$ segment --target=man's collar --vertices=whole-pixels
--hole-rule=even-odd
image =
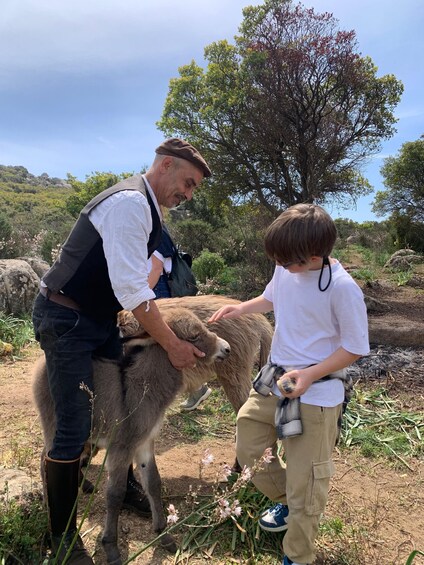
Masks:
[[[145,174],[142,174],[142,177],[145,184],[155,206],[159,216],[161,222],[163,221],[163,217],[161,209],[159,205],[155,194],[152,188],[147,179]]]

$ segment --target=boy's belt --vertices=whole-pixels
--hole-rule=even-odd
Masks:
[[[72,298],[68,297],[63,294],[54,292],[49,289],[45,287],[40,287],[40,293],[46,298],[50,301],[65,307],[70,308],[77,311],[81,311],[80,307]]]

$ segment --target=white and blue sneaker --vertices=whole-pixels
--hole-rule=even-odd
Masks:
[[[281,532],[287,530],[288,526],[286,519],[287,519],[289,511],[287,506],[281,503],[277,503],[262,514],[259,520],[259,524],[260,528],[266,531],[277,532]]]
[[[291,560],[286,556],[285,556],[283,560],[282,565],[302,565],[297,563]]]

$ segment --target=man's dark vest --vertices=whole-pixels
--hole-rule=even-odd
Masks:
[[[160,219],[154,203],[140,173],[120,182],[99,194],[88,203],[81,212],[71,232],[63,246],[59,257],[48,272],[43,276],[43,281],[52,292],[60,292],[74,300],[80,307],[83,312],[91,316],[102,319],[109,319],[114,317],[118,311],[123,309],[113,292],[104,252],[102,239],[88,218],[89,212],[106,198],[118,192],[126,190],[137,190],[147,197],[151,212],[152,220],[152,229],[148,243],[148,257],[160,245],[162,231]]]

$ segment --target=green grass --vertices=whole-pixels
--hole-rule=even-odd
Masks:
[[[227,497],[224,488],[218,488],[214,496],[207,498],[192,510],[189,520],[184,524],[181,536],[181,542],[178,555],[185,559],[193,557],[203,551],[213,551],[218,555],[234,554],[244,560],[251,560],[256,556],[267,556],[277,558],[281,555],[281,537],[260,530],[257,521],[261,511],[271,505],[271,501],[257,491],[250,482]],[[231,502],[237,500],[242,510],[242,514],[237,520],[230,518],[220,522],[216,515],[217,504],[214,502],[220,494]]]
[[[41,563],[42,559],[41,549],[43,545],[43,540],[47,527],[47,514],[43,505],[40,493],[27,493],[18,500],[12,499],[8,500],[7,495],[5,500],[0,503],[0,563],[6,565],[26,565],[30,563]]]
[[[0,312],[0,340],[13,346],[13,350],[12,352],[13,356],[18,356],[23,348],[29,344],[35,341],[33,328],[31,320],[29,316],[19,318],[11,315],[6,315]]]
[[[361,563],[371,562],[367,557],[366,553],[368,533],[364,528],[358,527],[353,524],[347,523],[345,515],[343,518],[338,517],[332,518],[325,518],[321,521],[317,540],[318,552],[319,556],[316,561],[317,565],[355,565]]]
[[[398,271],[393,274],[395,281],[398,286],[403,286],[407,284],[412,277],[415,271],[411,270],[406,270],[408,271]]]
[[[376,271],[372,269],[364,267],[365,268],[361,268],[357,269],[351,271],[351,275],[353,278],[367,282],[370,282],[376,279],[377,277]]]
[[[232,407],[224,396],[221,388],[212,383],[212,393],[204,403],[196,410],[189,412],[180,411],[178,407],[171,408],[168,412],[167,416],[166,425],[179,431],[184,437],[186,441],[195,442],[208,437],[222,437],[226,436],[230,437],[234,436],[236,416]]]
[[[424,457],[424,414],[405,410],[399,400],[390,398],[385,390],[381,387],[366,391],[361,388],[357,387],[354,395],[347,408],[344,418],[344,423],[342,433],[342,446],[351,447],[356,446],[365,457],[384,457],[410,468],[405,457]]]
[[[408,558],[406,564],[404,565],[411,565],[414,563],[415,557],[420,556],[424,556],[424,552],[423,552],[419,550],[416,550],[412,552]]]

